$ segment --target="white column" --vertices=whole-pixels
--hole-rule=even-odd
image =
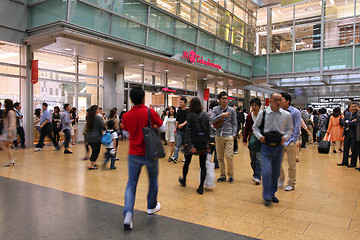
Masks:
[[[197,80],[197,97],[200,99],[204,109],[206,109],[207,108],[206,101],[202,100],[204,99],[204,89],[208,88],[207,87],[207,82],[203,80]]]

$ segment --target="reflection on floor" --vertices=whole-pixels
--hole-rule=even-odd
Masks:
[[[341,160],[341,153],[322,155],[317,153],[316,146],[311,146],[300,153],[300,161],[297,166],[298,170],[296,190],[291,192],[285,192],[281,190],[276,194],[281,202],[270,208],[263,207],[261,195],[262,189],[261,185],[257,186],[251,181],[252,175],[247,148],[241,145],[239,151],[234,160],[235,168],[234,183],[218,183],[215,189],[207,189],[202,197],[196,193],[199,175],[199,165],[196,156],[190,166],[187,188],[181,188],[177,180],[183,167],[181,161],[177,164],[169,164],[166,159],[160,160],[159,187],[159,193],[158,200],[163,204],[159,215],[214,228],[230,232],[263,239],[358,239],[360,232],[360,195],[359,172],[345,167],[339,167],[335,164]],[[119,205],[124,205],[124,194],[127,178],[127,156],[128,142],[120,142],[118,154],[120,161],[116,162],[117,169],[113,171],[101,169],[94,171],[88,171],[86,167],[88,163],[80,160],[83,156],[85,151],[83,145],[78,145],[73,148],[73,156],[65,155],[60,152],[54,152],[52,147],[47,147],[41,152],[36,153],[31,149],[15,151],[18,159],[14,168],[0,168],[0,176],[19,180]],[[135,208],[142,211],[146,211],[146,199],[148,184],[146,171],[144,169],[139,181]],[[31,210],[33,202],[29,201],[25,208]],[[4,163],[4,155],[0,151],[0,160]],[[99,163],[103,162],[103,154],[101,154]],[[283,165],[287,168],[286,159]]]
[[[0,188],[2,193],[6,193],[0,199],[0,233],[1,239],[57,239],[61,240],[66,239],[212,239],[252,239],[252,238],[240,235],[177,220],[157,215],[148,216],[145,212],[136,211],[134,218],[136,226],[133,231],[124,232],[122,228],[122,207],[117,205],[104,202],[68,193],[32,184],[6,178],[0,177]]]

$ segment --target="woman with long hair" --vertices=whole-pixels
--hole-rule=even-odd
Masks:
[[[168,144],[170,148],[170,150],[168,162],[172,162],[171,155],[172,157],[175,149],[175,133],[176,115],[176,108],[173,106],[172,105],[169,109],[167,116],[165,116],[163,124],[167,126],[167,129],[165,133],[165,139]]]
[[[334,153],[337,153],[336,148],[337,142],[340,142],[340,146],[338,148],[339,151],[342,152],[341,146],[342,146],[341,142],[344,140],[343,135],[344,128],[340,125],[340,121],[343,117],[341,113],[341,109],[338,107],[337,107],[333,109],[333,115],[330,117],[329,124],[327,131],[327,134],[330,134],[330,141],[332,142],[333,150]]]
[[[71,139],[72,145],[75,145],[76,143],[76,136],[78,128],[78,118],[79,118],[76,114],[77,110],[76,107],[73,107],[70,112],[71,118],[71,119],[75,119],[74,120],[71,125]]]
[[[54,109],[54,111],[52,115],[52,129],[54,136],[56,142],[59,143],[60,139],[61,124],[60,115],[60,108],[57,106],[55,106]]]
[[[183,167],[183,176],[178,179],[182,186],[186,186],[186,178],[191,160],[193,154],[199,155],[200,166],[201,170],[201,175],[199,188],[197,190],[198,194],[202,195],[204,190],[204,183],[206,176],[206,161],[208,150],[208,145],[210,138],[209,134],[210,130],[209,125],[209,116],[204,111],[199,98],[194,98],[190,101],[189,108],[189,113],[187,116],[187,122],[185,136],[185,147],[186,151],[184,151],[185,159],[185,163]]]
[[[40,124],[41,110],[42,109],[38,108],[35,110],[34,117],[34,125],[38,132],[40,133]]]
[[[3,130],[1,135],[0,136],[0,148],[5,152],[8,157],[8,163],[4,164],[4,167],[8,167],[15,164],[15,158],[13,158],[10,148],[10,144],[17,138],[17,125],[16,112],[15,114],[13,103],[11,99],[5,99],[4,104],[5,110],[3,114]]]
[[[88,168],[89,170],[93,170],[97,169],[97,165],[95,163],[97,159],[100,152],[101,146],[101,142],[103,134],[105,127],[104,123],[102,119],[98,114],[99,114],[99,109],[97,105],[92,105],[94,106],[91,106],[87,116],[86,128],[87,132],[86,139],[87,143],[89,144],[92,150],[89,167]]]

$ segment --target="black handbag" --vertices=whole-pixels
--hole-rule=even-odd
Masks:
[[[164,149],[159,132],[151,126],[151,119],[150,110],[148,107],[148,126],[143,128],[143,132],[145,144],[146,152],[146,157],[152,159],[158,159],[163,158],[165,157],[165,153]]]
[[[264,134],[265,137],[265,140],[266,144],[267,144],[272,147],[275,147],[280,145],[282,141],[282,137],[283,135],[275,131],[271,131]]]

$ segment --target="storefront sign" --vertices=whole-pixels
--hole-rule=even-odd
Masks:
[[[345,102],[360,101],[360,97],[349,97],[351,98],[346,97],[344,98],[320,98],[318,99],[319,103],[338,103]]]
[[[310,0],[281,0],[281,7],[287,6],[295,4],[302,2],[308,1]]]
[[[181,58],[189,60],[192,63],[196,63],[196,62],[201,64],[209,66],[218,69],[216,70],[222,69],[222,66],[220,65],[218,65],[212,62],[211,61],[210,59],[206,60],[204,60],[202,56],[196,55],[195,51],[191,50],[193,51],[187,52],[189,51],[183,51],[183,57]]]
[[[209,100],[209,96],[210,92],[209,94],[209,89],[204,89],[204,101],[208,101]]]
[[[162,91],[167,92],[175,93],[178,91],[174,90],[167,88],[162,88]]]
[[[32,60],[31,71],[31,81],[34,85],[35,84],[38,82],[38,60],[34,60],[33,62]]]

